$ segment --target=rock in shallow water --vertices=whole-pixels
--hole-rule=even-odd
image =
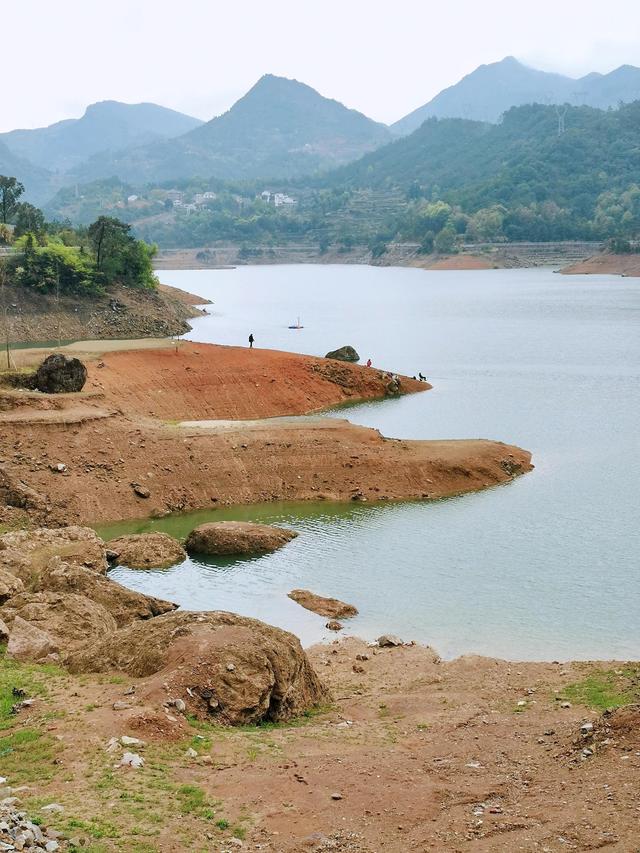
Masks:
[[[115,565],[124,565],[133,569],[165,568],[181,562],[186,558],[186,554],[180,543],[174,538],[163,532],[152,532],[148,533],[127,535],[111,540],[107,544],[108,559]]]
[[[278,527],[246,522],[224,521],[203,524],[192,530],[186,540],[185,546],[189,553],[213,555],[232,555],[255,554],[277,550],[297,536],[296,532]]]
[[[336,619],[352,617],[358,614],[358,609],[354,606],[333,598],[320,596],[306,589],[293,589],[287,596],[305,608],[327,618]]]

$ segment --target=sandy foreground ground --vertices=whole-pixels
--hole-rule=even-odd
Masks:
[[[390,380],[385,371],[291,353],[180,342],[170,347],[109,352],[101,345],[101,354],[89,362],[89,379],[83,392],[55,397],[17,391],[0,391],[0,499],[4,493],[5,522],[26,513],[40,524],[93,523],[229,504],[279,500],[384,500],[404,498],[439,498],[506,482],[531,468],[529,452],[493,441],[399,441],[339,419],[296,420],[291,417],[343,403],[384,397]],[[405,377],[400,381],[404,392],[426,391],[429,385]]]
[[[40,730],[38,767],[32,767],[20,745],[3,763],[11,784],[25,784],[19,796],[33,814],[42,804],[59,803],[64,810],[46,819],[94,851],[231,851],[239,849],[270,851],[349,851],[397,853],[408,851],[631,851],[638,851],[640,751],[639,713],[630,717],[631,725],[606,725],[600,711],[589,706],[590,686],[601,682],[638,698],[638,669],[619,664],[512,663],[469,656],[445,663],[426,647],[371,648],[357,639],[348,639],[310,649],[311,662],[333,693],[331,703],[290,724],[228,729],[190,721],[168,708],[143,683],[114,675],[75,677],[53,672],[46,678],[46,694],[14,719],[12,730]],[[140,770],[118,766],[121,750],[108,745],[124,735],[145,741],[131,746],[146,762]]]

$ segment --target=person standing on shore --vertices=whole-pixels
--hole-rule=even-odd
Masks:
[[[249,343],[249,347],[253,349],[254,337],[252,333],[251,332],[248,339]]]

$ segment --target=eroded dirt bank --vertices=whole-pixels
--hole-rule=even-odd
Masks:
[[[93,338],[98,339],[160,337],[184,334],[191,328],[187,321],[203,312],[194,306],[207,301],[162,284],[156,291],[148,290],[141,291],[115,284],[103,295],[83,298],[67,296],[56,298],[55,294],[34,293],[24,288],[8,287],[6,294],[9,336],[12,342],[60,341]]]
[[[604,274],[640,277],[640,254],[622,254],[602,253],[562,269],[560,273],[568,275],[573,274]]]
[[[397,441],[345,421],[328,418],[260,420],[285,413],[303,413],[348,400],[385,397],[389,378],[381,371],[294,354],[190,344],[176,348],[107,354],[91,364],[87,392],[53,397],[10,391],[2,393],[0,419],[0,494],[6,517],[26,513],[41,523],[98,522],[234,503],[305,499],[362,500],[443,497],[506,482],[531,468],[529,452],[491,441]],[[411,392],[427,388],[426,384],[403,378],[402,388]],[[214,423],[184,424],[206,418]]]

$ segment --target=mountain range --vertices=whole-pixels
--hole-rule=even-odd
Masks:
[[[62,187],[115,177],[134,186],[198,177],[232,180],[296,178],[326,172],[364,157],[394,158],[398,149],[390,142],[399,136],[411,138],[429,118],[451,118],[497,123],[511,107],[526,104],[582,104],[605,109],[640,98],[640,69],[625,65],[607,74],[592,73],[577,79],[529,68],[510,56],[501,61],[480,67],[389,128],[295,80],[265,74],[228,112],[205,122],[154,104],[125,104],[109,100],[89,106],[81,118],[62,121],[48,127],[0,133],[0,173],[14,175],[24,182],[29,200],[43,204]],[[468,144],[467,133],[458,141],[453,134],[450,141],[455,147]],[[420,146],[426,140],[419,134],[408,146]]]
[[[628,65],[623,65],[607,74],[592,73],[577,79],[528,67],[512,57],[506,57],[502,61],[480,66],[453,86],[446,88],[431,100],[392,125],[390,130],[399,136],[411,133],[429,118],[463,118],[494,123],[511,107],[532,103],[584,105],[604,109],[640,99],[640,68]]]
[[[73,172],[75,180],[83,182],[113,176],[132,183],[142,183],[199,176],[233,179],[248,179],[262,177],[292,177],[334,167],[353,160],[390,140],[391,134],[388,128],[337,102],[323,97],[311,87],[297,81],[266,74],[227,112],[179,137],[91,158]]]

